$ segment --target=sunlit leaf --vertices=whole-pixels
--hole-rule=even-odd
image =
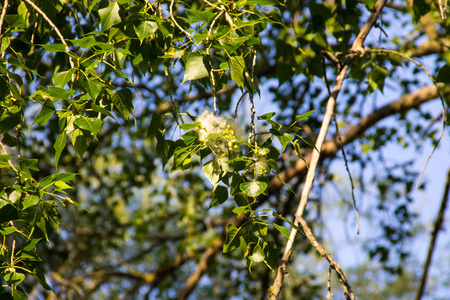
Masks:
[[[117,24],[121,22],[121,19],[119,13],[119,5],[118,3],[114,1],[110,1],[108,6],[104,8],[98,10],[98,14],[99,14],[102,26],[102,31],[104,31]]]
[[[245,68],[245,62],[242,56],[235,56],[230,58],[229,63],[229,67],[232,80],[235,81],[238,87],[243,87],[244,85],[243,73]]]
[[[209,76],[208,70],[206,68],[203,61],[203,56],[199,54],[195,53],[189,53],[186,57],[186,64],[184,77],[182,83],[184,83],[187,81],[200,79]]]
[[[267,188],[267,183],[263,182],[256,181],[252,181],[252,182],[241,183],[240,186],[241,191],[250,197],[255,197],[265,192]]]
[[[66,145],[66,142],[67,134],[64,130],[63,132],[59,134],[56,140],[54,145],[55,153],[55,166],[57,169],[58,162],[62,152]]]

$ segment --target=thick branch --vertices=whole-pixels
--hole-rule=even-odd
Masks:
[[[418,291],[416,296],[416,300],[420,300],[424,292],[425,287],[428,273],[436,243],[439,232],[442,228],[442,225],[444,220],[444,216],[447,204],[449,198],[450,186],[450,168],[449,170],[443,195],[440,208],[436,219],[433,231],[431,237],[429,248],[427,255],[426,262],[425,261],[423,272]]]

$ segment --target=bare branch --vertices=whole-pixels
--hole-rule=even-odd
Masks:
[[[449,169],[442,199],[440,208],[437,216],[435,222],[433,231],[431,236],[429,248],[427,255],[426,261],[424,265],[422,276],[417,294],[416,295],[416,300],[420,300],[424,292],[425,287],[428,273],[436,243],[437,239],[439,233],[442,228],[442,225],[444,220],[444,216],[448,200],[449,200],[450,186],[450,169]]]
[[[318,251],[320,255],[328,260],[331,268],[335,270],[341,283],[346,299],[350,300],[354,300],[355,298],[353,294],[352,290],[345,275],[343,271],[339,265],[317,240],[310,229],[305,220],[301,216],[299,219],[299,223],[302,227],[302,229],[308,239],[313,247]]]
[[[345,58],[344,64],[338,75],[330,96],[328,100],[326,110],[320,131],[316,141],[315,148],[321,151],[328,129],[332,117],[334,112],[335,103],[350,65],[356,56],[350,55]],[[295,217],[294,224],[299,224],[306,206],[315,176],[316,169],[320,158],[320,153],[317,151],[313,151],[299,205]],[[280,263],[277,269],[277,275],[274,282],[273,291],[268,299],[278,299],[281,289],[287,264],[293,249],[293,245],[297,232],[296,228],[292,228],[285,250]],[[363,53],[362,45],[369,32],[374,25],[379,15],[387,0],[378,0],[373,8],[368,20],[361,29],[351,49],[351,52],[359,52]]]

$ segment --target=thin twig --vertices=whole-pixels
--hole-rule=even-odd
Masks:
[[[353,204],[355,209],[357,224],[357,234],[359,234],[360,227],[359,212],[358,208],[357,208],[355,195],[354,190],[355,192],[355,188],[352,176],[349,167],[348,161],[342,140],[339,130],[339,127],[336,115],[337,114],[333,113],[333,116],[335,123],[337,142],[339,147],[341,150],[343,156],[347,174],[348,174],[351,185],[351,193]]]
[[[440,208],[437,216],[435,222],[433,231],[431,236],[429,248],[427,255],[426,261],[423,268],[422,279],[421,277],[420,285],[418,291],[416,295],[416,300],[420,300],[421,299],[425,289],[427,278],[428,273],[434,251],[436,244],[437,238],[439,233],[442,228],[442,225],[444,220],[444,216],[447,204],[449,199],[450,187],[450,169],[449,169],[442,199]]]
[[[188,36],[189,40],[192,41],[192,35],[187,32],[178,24],[173,15],[173,10],[174,2],[176,1],[172,0],[170,5],[169,8],[169,15],[170,19],[171,19],[176,27],[183,33]]]
[[[315,174],[320,157],[320,152],[322,148],[334,110],[336,99],[341,89],[343,82],[348,70],[356,55],[354,54],[346,57],[342,68],[336,78],[335,84],[328,100],[326,110],[315,146],[319,151],[313,151],[311,157],[311,163],[310,163],[301,197],[295,217],[294,224],[299,224],[306,206],[315,176]],[[298,231],[293,227],[290,234],[285,250],[280,263],[277,269],[277,275],[275,279],[272,292],[269,299],[278,299],[286,271],[288,261],[291,255],[295,238]],[[368,20],[361,29],[351,49],[351,52],[363,53],[362,45],[370,30],[374,25],[379,15],[387,0],[378,0],[373,8]]]
[[[216,85],[213,70],[213,66],[211,61],[209,62],[211,70],[210,73],[212,89],[213,98],[214,114],[215,116],[217,113],[217,102],[216,89]]]
[[[332,299],[331,288],[331,274],[332,270],[331,266],[330,266],[327,273],[327,300],[331,300]]]
[[[203,2],[212,7],[216,9],[221,10],[222,10],[223,12],[224,8],[219,7],[212,3],[207,0],[202,0]]]
[[[17,175],[19,175],[19,171],[17,170],[13,164],[11,158],[10,160],[9,158],[8,163],[13,170]],[[4,154],[8,154],[8,153],[6,149],[1,140],[0,141],[0,146],[2,149],[4,153]]]
[[[2,12],[0,18],[0,38],[1,38],[3,25],[8,5],[9,5],[8,0],[5,0],[4,4],[3,5]],[[2,52],[2,57],[4,57],[3,54]],[[1,43],[1,39],[0,40],[0,45]]]
[[[241,96],[236,104],[235,112],[234,117],[234,119],[236,119],[239,105],[241,101],[242,101],[244,97],[248,92],[247,89]]]
[[[251,130],[250,132],[252,136],[255,136],[256,132],[255,121],[255,117],[256,111],[254,106],[253,95],[254,94],[253,92],[249,92],[249,96],[251,109]],[[253,84],[254,82],[255,71],[256,61],[256,51],[257,50],[253,49],[253,55],[252,68],[251,73],[252,71],[251,77],[250,79]],[[254,140],[255,147],[257,147],[256,137]],[[249,135],[249,141],[248,141],[250,144],[250,137]]]
[[[61,41],[65,46],[66,53],[70,51],[69,47],[60,31],[45,13],[34,3],[30,0],[23,0],[26,2],[34,8],[50,25],[55,31],[61,40]],[[75,68],[75,64],[72,58],[69,55],[69,62],[71,66],[71,68]]]
[[[366,49],[366,53],[386,53],[390,54],[397,55],[404,59],[412,62],[422,69],[427,75],[435,86],[442,105],[442,113],[443,123],[441,133],[432,151],[428,157],[422,170],[417,183],[416,188],[418,188],[422,177],[429,161],[432,156],[437,148],[444,134],[447,121],[446,118],[446,113],[445,100],[440,92],[437,84],[433,77],[429,72],[422,64],[406,55],[393,50],[385,49]]]
[[[353,292],[343,271],[339,265],[317,240],[313,234],[311,230],[304,219],[301,216],[299,219],[299,223],[301,226],[303,231],[313,247],[318,251],[321,256],[328,260],[330,267],[335,270],[341,283],[346,299],[351,300],[355,299]]]
[[[333,112],[333,116],[335,123],[335,127],[338,145],[341,150],[344,160],[346,168],[347,173],[349,177],[351,185],[351,192],[353,203],[355,209],[357,222],[357,234],[359,234],[360,223],[359,220],[359,212],[356,203],[355,195],[354,192],[354,188],[355,190],[353,179],[349,168],[345,150],[343,145],[341,136],[339,131],[339,127],[337,119],[335,112]],[[326,70],[325,59],[324,53],[322,53],[322,64],[324,80],[329,94],[329,97],[331,97],[331,93],[328,81],[326,74]]]

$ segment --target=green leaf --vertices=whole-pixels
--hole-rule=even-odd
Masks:
[[[0,234],[3,235],[8,235],[18,231],[17,228],[11,226],[5,227],[7,226],[4,226],[0,227]]]
[[[97,43],[94,36],[92,35],[90,35],[79,39],[75,39],[69,40],[71,43],[81,48],[86,49],[90,48],[96,45]]]
[[[143,21],[136,27],[135,25],[134,27],[136,34],[137,35],[139,39],[141,44],[142,44],[143,40],[148,37],[152,35],[156,32],[158,28],[158,24],[156,22],[148,21]]]
[[[75,148],[80,158],[81,158],[87,149],[88,145],[88,140],[86,136],[82,130],[80,129],[76,129],[71,133],[70,138],[72,144]]]
[[[62,88],[51,86],[48,87],[48,92],[51,97],[55,98],[55,100],[66,100],[74,94],[75,94],[75,91],[73,90],[67,90]]]
[[[55,180],[54,185],[56,189],[61,191],[62,190],[67,189],[71,189],[73,188],[64,182],[62,181],[56,181]]]
[[[95,138],[97,138],[97,135],[102,125],[102,119],[82,117],[78,118],[73,123],[83,129],[90,131]]]
[[[67,183],[73,181],[75,177],[78,174],[74,173],[57,173],[59,174],[55,174],[51,175],[52,179],[55,181],[62,181]]]
[[[271,113],[267,113],[263,115],[257,117],[258,120],[269,120],[274,116],[277,114],[274,112],[269,112]]]
[[[7,154],[0,154],[0,161],[6,163],[11,159],[11,155]]]
[[[186,123],[177,125],[183,130],[187,130],[186,131],[191,129],[199,127],[201,124],[201,122],[197,122],[193,123]]]
[[[268,242],[264,242],[264,246],[263,246],[265,258],[264,262],[273,272],[276,268],[278,263],[278,258],[280,253],[280,249],[277,246],[274,241],[270,241]]]
[[[35,205],[39,202],[40,198],[38,196],[34,195],[30,195],[26,196],[22,203],[23,205],[23,210],[27,209],[27,208]]]
[[[285,133],[282,135],[276,135],[277,138],[281,144],[283,148],[283,152],[284,152],[287,145],[294,140],[294,136],[290,135],[292,134]]]
[[[239,56],[235,56],[230,58],[229,63],[230,72],[232,80],[235,81],[238,87],[243,87],[244,85],[243,73],[245,68],[245,62],[243,57]]]
[[[252,182],[241,183],[240,186],[241,191],[245,194],[250,197],[255,197],[265,192],[267,188],[267,183],[263,182],[256,181],[252,181]]]
[[[296,116],[295,119],[296,121],[300,121],[303,120],[308,119],[308,118],[311,114],[315,112],[315,110],[313,110],[308,112],[307,112],[301,115]]]
[[[125,88],[117,91],[113,94],[112,99],[115,109],[127,120],[129,120],[129,115],[134,113],[134,110],[132,100],[132,94],[131,90]]]
[[[190,131],[183,135],[182,136],[182,137],[186,145],[188,146],[195,142],[198,138],[199,136],[197,132],[195,131]]]
[[[265,255],[263,249],[262,249],[260,244],[257,244],[254,248],[251,256],[249,256],[249,259],[254,262],[257,263],[263,262],[265,259]]]
[[[267,224],[261,221],[255,219],[251,228],[251,229],[254,234],[258,236],[266,236],[268,232],[268,228]]]
[[[202,169],[204,173],[207,178],[211,183],[213,186],[213,190],[215,190],[219,182],[222,171],[220,166],[216,159],[213,159],[205,164]]]
[[[24,164],[25,165],[30,169],[35,171],[39,171],[38,164],[38,159],[32,159],[24,158],[20,158],[20,159],[19,163],[22,168]]]
[[[57,73],[52,77],[52,81],[55,86],[60,88],[64,88],[67,83],[72,79],[72,75],[74,74],[75,70],[75,68],[70,69],[70,70]]]
[[[378,89],[382,92],[383,92],[385,80],[388,74],[388,70],[382,67],[374,65],[372,69],[367,75],[368,80],[369,84],[369,92],[372,92]]]
[[[86,81],[85,87],[90,96],[91,96],[92,100],[96,100],[97,97],[100,93],[102,89],[102,84],[96,79],[86,78],[85,83]]]
[[[66,142],[67,134],[64,130],[61,134],[59,134],[56,140],[54,145],[55,153],[55,168],[57,168],[58,162],[60,158],[62,152],[66,145]]]
[[[216,191],[215,189],[214,195],[211,201],[210,208],[224,203],[228,198],[228,191],[226,187],[222,186],[217,186]]]
[[[27,22],[23,19],[21,15],[15,14],[4,15],[4,19],[6,22],[10,27],[19,28],[26,28],[27,26]]]
[[[208,23],[213,19],[215,15],[213,12],[209,11],[204,11],[189,9],[184,9],[188,12],[188,16],[194,24],[194,22],[204,22]]]
[[[195,80],[210,76],[209,75],[208,71],[206,68],[203,61],[203,56],[197,53],[188,53],[185,60],[186,68],[182,84],[190,80]]]
[[[47,242],[49,242],[49,240],[47,230],[47,226],[46,221],[44,217],[41,217],[36,223],[37,226],[40,230],[44,236]]]
[[[37,244],[41,239],[42,238],[37,238],[39,239],[31,239],[25,242],[25,244],[23,246],[23,250],[26,251],[31,251],[35,249]]]
[[[5,272],[4,279],[9,285],[16,286],[25,279],[25,274],[16,272],[15,271],[11,272],[7,272],[9,271]]]
[[[299,231],[304,235],[305,235],[302,229],[301,229],[291,221],[274,212],[273,211],[273,216],[282,220],[288,223],[294,228]]]
[[[283,226],[281,226],[275,223],[273,223],[273,226],[288,239],[289,239],[289,233],[288,229]]]
[[[230,252],[239,247],[240,243],[239,236],[240,230],[243,226],[242,225],[239,229],[234,225],[230,223],[227,227],[227,233],[226,238],[223,249],[223,253],[227,253]]]
[[[102,31],[104,31],[117,24],[121,22],[121,19],[119,13],[119,6],[117,2],[113,1],[109,1],[109,5],[106,7],[98,10],[102,26]]]
[[[52,290],[52,289],[48,284],[46,281],[46,279],[42,270],[38,268],[35,268],[32,273],[38,280],[41,285],[47,290]]]
[[[438,74],[436,78],[436,80],[437,82],[450,83],[450,65],[448,64],[446,64],[440,69]]]
[[[110,111],[104,108],[103,107],[92,103],[91,106],[91,108],[92,110],[100,113],[110,117],[117,121],[113,115]]]
[[[361,2],[367,5],[368,9],[372,9],[374,6],[377,0],[361,0]]]
[[[42,126],[42,125],[46,124],[49,120],[54,114],[55,113],[55,109],[52,102],[48,100],[46,101],[45,101],[40,111],[36,117],[33,123],[34,124]]]
[[[280,3],[279,1],[275,0],[245,0],[246,4],[251,5],[263,5],[261,6],[268,5],[279,5]]]
[[[247,212],[250,212],[251,210],[247,204],[246,202],[244,206],[235,207],[232,211],[234,213],[238,215],[240,215]]]
[[[6,205],[0,209],[0,224],[3,223],[10,221],[15,221],[13,220],[19,219],[19,214],[17,210],[13,205],[9,204]]]
[[[45,51],[54,53],[57,52],[66,52],[66,46],[63,44],[40,44],[39,46],[43,47]]]

